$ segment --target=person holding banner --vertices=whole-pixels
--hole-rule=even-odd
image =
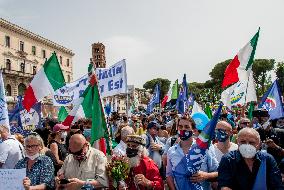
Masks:
[[[48,157],[40,154],[42,149],[43,149],[42,145],[44,144],[42,138],[36,133],[32,133],[26,137],[24,143],[25,148],[26,152],[26,157],[22,159],[16,164],[15,169],[19,169],[26,168],[26,176],[23,180],[23,185],[25,189],[26,190],[31,190],[35,189],[39,190],[52,189],[55,187],[54,178],[54,168],[52,160]]]

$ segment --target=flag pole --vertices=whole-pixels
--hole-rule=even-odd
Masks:
[[[250,72],[248,78],[248,79],[246,87],[245,100],[244,104],[245,103],[243,106],[242,113],[241,112],[243,118],[245,115],[245,109],[247,105],[247,101],[246,103],[247,98],[247,94],[248,88],[250,77]]]

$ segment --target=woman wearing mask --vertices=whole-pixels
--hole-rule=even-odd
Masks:
[[[53,132],[50,134],[49,139],[49,143],[48,147],[56,158],[56,162],[55,172],[56,172],[60,169],[63,164],[64,160],[66,157],[68,153],[66,148],[62,141],[62,138],[64,141],[67,135],[67,134],[66,130],[70,127],[60,124],[56,124],[53,128]]]
[[[24,141],[24,144],[26,152],[26,157],[21,160],[16,164],[15,169],[19,169],[26,168],[26,176],[23,180],[23,185],[26,190],[30,190],[35,189],[39,190],[50,189],[54,189],[54,167],[52,162],[50,158],[44,155],[41,155],[40,153],[43,147],[42,148],[43,141],[39,135],[35,133],[33,133],[26,137]]]

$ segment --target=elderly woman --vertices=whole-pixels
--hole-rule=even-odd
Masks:
[[[37,134],[33,133],[26,137],[24,141],[24,145],[26,153],[26,157],[22,159],[16,164],[15,169],[19,169],[26,168],[26,176],[23,180],[23,185],[26,190],[30,190],[35,189],[40,190],[49,189],[53,189],[54,187],[54,167],[52,162],[50,158],[44,155],[39,154],[43,148],[43,141],[41,137]]]

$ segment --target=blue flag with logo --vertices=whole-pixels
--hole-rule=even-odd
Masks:
[[[275,80],[272,85],[264,95],[261,102],[260,107],[261,107],[267,110],[270,116],[270,119],[277,119],[283,117],[284,117],[283,102],[282,104],[281,93],[278,84],[277,80]]]
[[[187,103],[188,105],[188,100],[187,100],[185,92],[183,88],[181,88],[179,94],[178,98],[176,102],[176,108],[178,111],[178,113],[183,114],[185,113],[187,108],[188,108]]]
[[[12,134],[19,133],[25,136],[26,136],[37,128],[38,128],[42,127],[41,122],[41,104],[40,102],[36,104],[31,108],[29,112],[25,109],[23,108],[22,101],[22,97],[18,95],[18,100],[16,105],[14,109],[9,113],[9,117],[11,129],[10,129]]]
[[[155,105],[160,103],[160,85],[158,84],[156,84],[153,95],[149,102],[147,106],[146,112],[149,114],[152,112],[155,106]]]
[[[5,92],[4,84],[2,75],[2,71],[0,71],[0,125],[4,125],[8,127],[9,127],[9,124],[8,111],[6,99]]]
[[[191,92],[190,96],[189,94],[188,102],[188,106],[193,106],[195,98],[194,99],[194,94]]]

